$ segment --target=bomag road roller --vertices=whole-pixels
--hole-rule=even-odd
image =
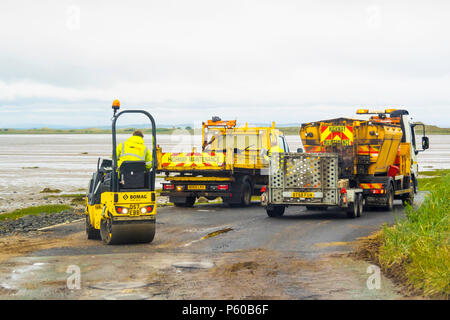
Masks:
[[[155,121],[151,114],[143,110],[127,110],[117,113],[120,107],[120,102],[116,99],[113,104],[114,114],[112,120],[112,160],[98,158],[97,169],[89,183],[86,201],[86,231],[88,239],[102,239],[105,244],[148,243],[152,241],[155,235],[156,207],[155,177],[156,169],[156,132]],[[145,159],[141,161],[123,161],[119,168],[116,150],[116,121],[123,114],[143,114],[150,120],[152,128],[152,161],[151,168],[147,170]]]

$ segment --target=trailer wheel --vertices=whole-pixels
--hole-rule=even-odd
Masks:
[[[360,197],[356,196],[354,202],[349,204],[347,212],[347,217],[353,219],[357,217],[358,217],[359,205],[359,198]]]
[[[268,206],[266,209],[267,215],[270,217],[279,217],[283,216],[283,215],[285,211],[285,206]]]
[[[393,211],[394,205],[394,191],[391,183],[388,188],[388,190],[386,196],[386,200],[387,202],[385,207],[384,205],[384,209],[387,211]]]
[[[86,216],[86,230],[87,238],[90,240],[100,240],[101,238],[100,234],[100,230],[95,229],[92,225],[90,221],[90,217],[89,212]]]
[[[364,203],[363,196],[361,193],[357,195],[358,201],[358,208],[357,217],[361,217],[363,215],[364,207]]]

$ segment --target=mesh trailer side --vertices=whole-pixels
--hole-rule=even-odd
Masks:
[[[269,177],[270,202],[277,204],[302,204],[306,205],[310,204],[337,205],[339,200],[338,193],[338,156],[335,154],[319,153],[280,153],[271,155]],[[289,196],[293,192],[313,192],[317,195],[321,195],[323,197],[307,198],[297,198]]]

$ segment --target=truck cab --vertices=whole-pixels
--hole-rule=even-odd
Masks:
[[[403,134],[401,143],[406,143],[411,145],[410,151],[411,165],[411,179],[413,180],[414,192],[417,193],[417,186],[418,188],[417,178],[419,173],[418,158],[419,153],[429,149],[429,139],[426,135],[425,126],[422,122],[414,122],[408,111],[403,109],[386,109],[383,114],[381,111],[377,116],[373,116],[369,119],[375,122],[392,123],[400,124]],[[367,114],[366,110],[359,109],[356,114]],[[417,146],[417,141],[420,134],[421,138],[421,146]],[[388,113],[390,117],[386,117]]]

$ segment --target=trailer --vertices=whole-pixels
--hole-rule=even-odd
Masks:
[[[282,215],[287,205],[303,205],[312,210],[319,208],[323,209],[329,206],[336,206],[347,209],[348,216],[352,218],[361,216],[365,207],[381,207],[388,211],[393,210],[394,200],[399,198],[405,204],[413,204],[418,188],[418,169],[417,154],[429,148],[429,140],[425,133],[425,126],[421,123],[412,121],[407,110],[387,109],[383,111],[370,111],[366,109],[359,109],[356,114],[369,119],[338,118],[302,124],[300,134],[304,148],[297,153],[274,155],[271,161],[269,184],[263,192],[262,203],[265,207],[269,216]],[[421,149],[416,144],[416,129],[421,127],[423,135]]]
[[[348,216],[352,218],[360,217],[363,211],[363,189],[359,188],[350,188],[349,179],[339,179],[338,174],[338,155],[329,153],[279,153],[272,156],[270,160],[269,182],[267,190],[266,188],[261,197],[261,202],[270,217],[275,217],[283,215],[286,207],[291,205],[304,206],[312,210],[318,210],[330,207],[336,207],[347,211]]]

